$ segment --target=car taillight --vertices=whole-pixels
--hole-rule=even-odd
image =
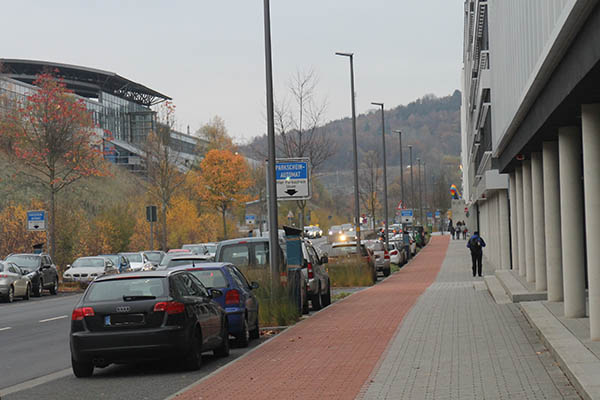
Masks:
[[[226,293],[225,300],[225,304],[228,305],[236,305],[240,303],[240,295],[239,291],[235,289],[231,289]]]
[[[384,259],[390,259],[390,256],[388,252],[386,250],[384,253]]]
[[[313,279],[314,278],[314,274],[312,264],[310,263],[308,263],[307,270],[308,277],[309,279]]]
[[[75,321],[80,321],[84,319],[84,317],[90,317],[95,315],[95,313],[92,307],[83,307],[81,308],[77,308],[73,310],[72,315],[72,320]]]
[[[185,305],[182,303],[174,301],[168,302],[159,302],[155,304],[153,311],[156,312],[165,312],[170,315],[173,314],[179,314],[185,312]]]
[[[8,278],[8,275],[6,274],[0,274],[0,278]]]
[[[396,250],[392,250],[394,251],[390,252],[390,255],[397,255],[398,253],[398,251]]]

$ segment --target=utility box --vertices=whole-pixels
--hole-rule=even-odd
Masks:
[[[284,227],[286,242],[287,268],[287,280],[290,297],[294,303],[296,305],[300,315],[302,314],[302,308],[304,301],[302,297],[303,279],[302,269],[303,265],[302,242],[302,230],[295,227],[285,226]]]

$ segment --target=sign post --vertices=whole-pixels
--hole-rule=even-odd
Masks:
[[[46,210],[33,210],[31,211],[27,211],[27,230],[37,232],[44,231],[46,234],[46,246],[49,250],[49,241],[47,229]]]
[[[404,209],[400,211],[401,215],[401,222],[403,223],[412,224],[413,222],[413,210],[411,209]]]
[[[291,159],[277,159],[275,169],[276,178],[277,198],[278,201],[287,200],[307,200],[311,198],[310,181],[310,166],[308,157]]]
[[[157,207],[153,205],[146,207],[146,216],[147,220],[150,224],[150,241],[151,245],[150,249],[154,251],[153,234],[153,223],[158,221],[157,220]]]

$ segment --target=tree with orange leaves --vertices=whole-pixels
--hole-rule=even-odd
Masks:
[[[50,252],[53,256],[56,249],[55,223],[56,205],[56,195],[67,186],[85,177],[109,175],[104,159],[103,139],[97,132],[91,115],[82,99],[76,98],[62,80],[54,77],[50,74],[40,74],[34,82],[38,89],[17,104],[7,117],[1,133],[10,138],[10,152],[24,164],[28,170],[23,172],[40,183],[47,189],[49,197],[50,215],[49,233],[50,237]]]
[[[224,239],[227,239],[227,230],[226,215],[228,211],[248,200],[249,197],[247,193],[252,183],[247,163],[241,155],[235,154],[228,150],[217,150],[215,149],[208,152],[200,165],[200,174],[198,178],[198,185],[196,186],[199,196],[209,205],[215,208],[222,215],[223,225]]]

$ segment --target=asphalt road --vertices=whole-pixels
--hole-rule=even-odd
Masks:
[[[244,354],[267,339],[253,340],[250,346],[244,349],[232,348],[230,357],[224,359],[214,357],[211,352],[203,356],[204,365],[200,370],[191,372],[183,369],[175,363],[154,362],[135,365],[111,365],[103,369],[95,369],[94,374],[91,378],[79,379],[73,376],[70,365],[69,334],[71,312],[81,295],[71,295],[45,296],[27,301],[16,301],[12,304],[0,304],[0,393],[2,400],[11,399],[73,399],[90,398],[113,399],[133,398],[138,399],[164,399]],[[7,391],[13,393],[3,394]]]

